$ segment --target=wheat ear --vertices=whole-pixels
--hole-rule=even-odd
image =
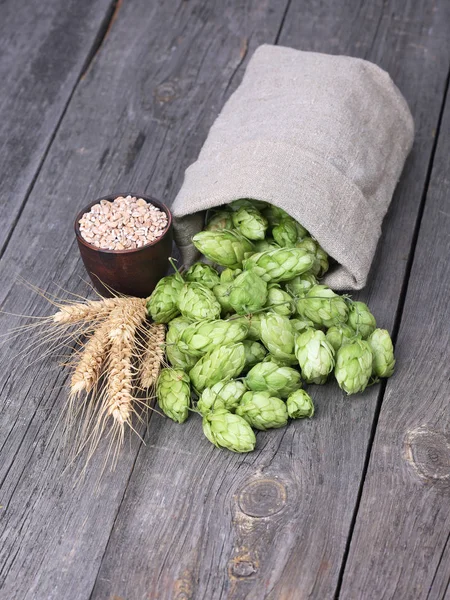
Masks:
[[[127,304],[130,299],[129,297],[113,297],[95,301],[89,300],[85,302],[80,302],[64,305],[60,305],[60,310],[53,315],[53,322],[61,325],[78,323],[84,321],[93,321],[107,317],[114,309]]]
[[[94,332],[86,343],[82,351],[81,356],[72,374],[70,385],[70,395],[75,396],[83,392],[89,393],[95,388],[98,383],[103,365],[107,356],[110,344],[109,335],[110,324],[108,319],[96,328]]]
[[[107,415],[112,415],[115,421],[122,429],[125,423],[130,423],[133,410],[133,378],[134,374],[133,359],[136,354],[136,337],[146,317],[145,299],[130,298],[125,302],[114,308],[108,320],[110,327],[109,333],[110,349],[110,354],[105,391],[105,410]]]
[[[161,369],[161,365],[163,361],[164,353],[165,331],[165,326],[161,324],[152,323],[149,328],[147,338],[147,342],[145,350],[142,357],[140,371],[140,382],[142,387],[147,389],[152,387],[155,384]]]

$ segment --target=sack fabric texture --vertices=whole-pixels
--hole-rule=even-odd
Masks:
[[[248,198],[266,201],[282,208],[305,227],[336,262],[324,278],[324,283],[335,289],[361,289],[365,284],[381,232],[381,225],[414,138],[414,123],[405,100],[387,73],[372,63],[356,58],[305,52],[283,47],[264,45],[257,49],[249,62],[242,82],[227,102],[211,128],[197,161],[186,170],[184,182],[173,204],[175,236],[185,264],[189,264],[198,257],[190,238],[204,227],[205,211],[240,198]]]

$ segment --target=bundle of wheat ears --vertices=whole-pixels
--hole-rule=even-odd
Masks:
[[[165,326],[148,321],[145,299],[126,296],[117,296],[95,300],[69,301],[65,302],[40,290],[32,288],[53,304],[59,310],[51,316],[42,318],[34,327],[45,328],[46,334],[40,336],[39,344],[52,342],[48,353],[55,353],[56,348],[67,345],[68,339],[76,348],[67,364],[71,370],[67,408],[64,420],[64,438],[71,437],[70,452],[72,459],[83,450],[88,450],[88,461],[105,433],[109,439],[107,459],[112,458],[112,467],[116,464],[118,452],[123,442],[126,427],[133,429],[133,414],[142,419],[154,396],[153,389],[164,361],[165,351]],[[15,334],[28,331],[30,326],[18,327]]]

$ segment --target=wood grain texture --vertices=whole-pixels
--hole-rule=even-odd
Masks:
[[[90,56],[104,32],[104,24],[108,22],[114,0],[67,0],[49,0],[45,2],[28,2],[24,0],[7,0],[1,4],[0,33],[0,117],[0,177],[2,184],[0,194],[0,249],[2,249],[18,216],[73,91]]]
[[[114,595],[125,598],[292,599],[334,597],[364,468],[380,387],[371,388],[364,395],[346,398],[333,386],[312,389],[318,416],[312,421],[295,423],[285,430],[258,433],[257,452],[242,457],[215,450],[202,437],[200,421],[194,417],[181,427],[155,416],[151,419],[146,446],[141,449],[105,555],[93,595],[95,600]],[[351,54],[371,59],[390,71],[411,106],[416,124],[416,143],[384,227],[384,235],[373,267],[369,286],[358,297],[368,301],[382,327],[393,329],[422,195],[424,191],[448,70],[449,45],[447,36],[448,4],[440,1],[432,10],[426,3],[382,2],[328,2],[307,4],[292,1],[278,42],[307,50]]]
[[[79,208],[103,194],[116,190],[151,190],[156,197],[172,198],[187,164],[193,161],[210,125],[236,81],[238,67],[245,61],[248,51],[264,41],[274,41],[282,20],[284,3],[273,9],[263,3],[190,2],[170,3],[141,1],[123,3],[108,35],[73,96],[0,264],[1,275],[0,304],[4,311],[38,316],[52,312],[48,304],[33,292],[17,284],[18,277],[63,296],[59,286],[85,296],[87,287],[81,278],[87,277],[81,264],[73,231],[73,220]],[[36,349],[26,357],[17,353],[30,347],[31,340],[43,341],[40,335],[18,341],[8,340],[1,348],[3,369],[0,374],[0,519],[0,599],[30,599],[90,598],[98,568],[141,442],[135,435],[126,441],[115,473],[106,472],[97,491],[96,486],[105,459],[106,443],[95,456],[81,482],[74,481],[74,470],[62,474],[65,461],[61,454],[58,421],[67,396],[65,388],[67,373],[61,370],[57,356],[42,360],[43,349]],[[23,322],[21,318],[3,314],[0,320],[2,333]]]
[[[450,99],[447,100],[423,217],[397,343],[398,372],[388,383],[380,415],[374,444],[340,596],[344,599],[363,597],[403,600],[414,599],[441,600],[450,589],[450,428],[449,402],[450,382],[450,334],[448,324],[450,320],[449,294],[450,290],[450,224],[448,162],[450,147]]]

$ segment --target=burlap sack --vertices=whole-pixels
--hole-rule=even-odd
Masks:
[[[189,241],[203,227],[205,210],[241,198],[264,200],[281,207],[308,229],[336,263],[323,280],[334,289],[361,289],[365,284],[381,231],[381,225],[413,140],[414,126],[407,104],[387,73],[372,63],[356,58],[298,51],[294,49],[264,45],[256,50],[248,65],[242,83],[227,102],[212,127],[196,162],[187,169],[183,185],[173,204],[176,239],[186,264],[195,259],[195,249]]]

